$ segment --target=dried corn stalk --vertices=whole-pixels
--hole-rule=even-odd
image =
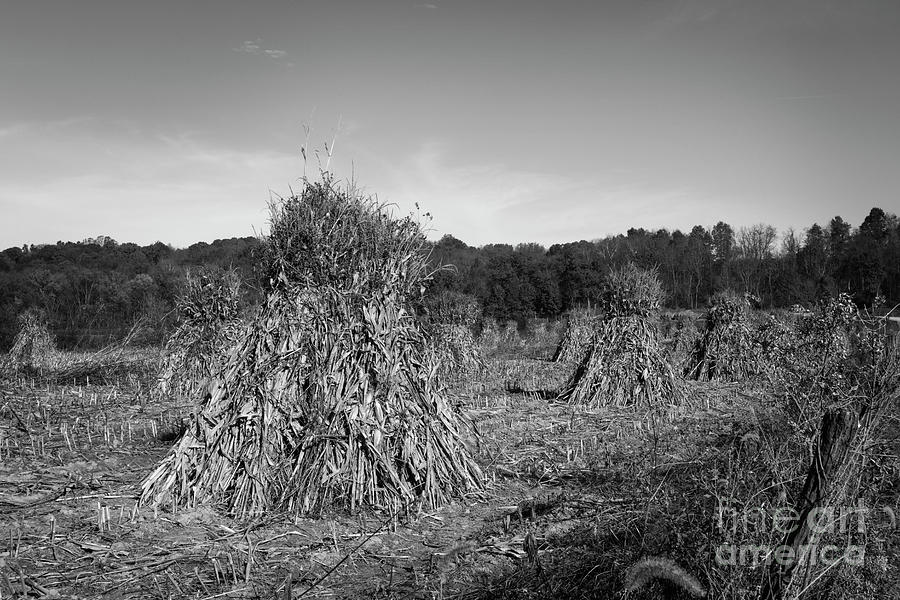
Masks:
[[[746,299],[728,291],[715,295],[711,300],[706,317],[706,327],[701,336],[696,340],[684,370],[685,377],[698,380],[740,381],[759,372],[760,367],[754,332],[748,320],[749,305]]]
[[[559,396],[572,403],[594,407],[605,406],[629,406],[657,410],[680,404],[684,398],[681,387],[661,348],[652,319],[659,307],[662,295],[662,288],[654,272],[642,270],[630,264],[611,272],[605,278],[605,288],[601,303],[603,318],[597,322],[590,349]]]
[[[427,329],[434,358],[438,365],[440,380],[451,381],[460,377],[468,377],[480,373],[485,366],[481,348],[475,341],[472,330],[482,318],[482,309],[476,297],[452,291],[445,291],[425,301],[424,306],[428,324]]]
[[[437,367],[426,348],[426,339],[410,308],[429,276],[421,226],[411,219],[395,220],[375,201],[358,196],[352,189],[338,189],[327,175],[319,182],[306,181],[302,193],[272,205],[271,232],[266,240],[266,271],[269,283],[267,299],[204,390],[200,411],[180,440],[142,485],[142,501],[188,505],[209,501],[223,504],[232,514],[245,517],[276,508],[306,515],[331,507],[399,507],[417,503],[431,508],[483,487],[481,472],[467,449],[468,425],[445,399],[436,380]]]
[[[178,325],[166,343],[162,369],[150,394],[156,399],[174,397],[180,400],[195,400],[199,397],[200,389],[222,366],[221,362],[227,355],[226,350],[236,343],[243,329],[240,319],[240,304],[241,282],[239,274],[233,269],[224,270],[206,268],[193,273],[188,271],[183,290],[176,303],[179,320]]]
[[[484,370],[485,364],[480,347],[476,343],[471,331],[466,325],[452,324],[434,324],[429,327],[435,359],[439,367],[439,375],[441,380],[448,381],[461,377],[467,377],[476,375]]]
[[[46,315],[41,311],[30,309],[20,314],[18,318],[19,330],[15,337],[7,358],[9,365],[13,370],[26,369],[39,369],[49,366],[56,354],[56,347],[54,338],[49,330]]]
[[[581,362],[589,352],[594,332],[599,322],[599,317],[592,311],[585,309],[577,309],[570,312],[562,339],[559,344],[553,358],[553,362]]]

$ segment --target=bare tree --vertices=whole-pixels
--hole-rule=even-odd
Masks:
[[[745,291],[761,297],[763,281],[769,280],[769,288],[771,288],[771,270],[767,268],[773,256],[774,246],[777,235],[777,231],[773,226],[759,223],[750,227],[741,228],[738,235],[737,246],[739,256],[738,267],[738,273]],[[769,272],[769,278],[765,277],[767,269]]]
[[[772,256],[774,247],[774,243],[777,237],[777,231],[773,226],[764,224],[756,224],[749,228],[744,227],[740,229],[738,237],[738,249],[742,257],[762,261]]]
[[[801,245],[799,237],[794,228],[790,228],[782,235],[781,250],[781,256],[796,257],[800,251]]]

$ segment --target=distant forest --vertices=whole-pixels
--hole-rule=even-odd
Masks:
[[[875,207],[857,228],[837,216],[825,225],[814,224],[803,231],[780,232],[765,224],[737,229],[722,221],[709,228],[699,225],[688,231],[629,229],[626,234],[544,247],[538,244],[470,246],[448,234],[432,245],[434,266],[454,265],[436,272],[428,294],[451,290],[477,296],[489,317],[520,322],[535,317],[556,318],[574,307],[589,306],[600,294],[603,275],[609,268],[631,261],[640,266],[656,268],[668,294],[668,307],[701,309],[712,294],[726,288],[755,295],[763,308],[784,308],[795,304],[810,305],[818,298],[842,291],[850,292],[860,306],[870,306],[881,296],[889,308],[900,303],[900,219]],[[30,307],[44,311],[61,348],[96,347],[123,335],[139,317],[149,324],[145,342],[161,342],[174,322],[173,307],[187,270],[203,266],[235,267],[247,283],[246,301],[250,306],[261,298],[255,257],[261,245],[258,239],[250,237],[201,242],[179,250],[160,242],[144,247],[103,236],[85,241],[9,248],[0,253],[0,350],[8,349],[17,330],[17,315]]]

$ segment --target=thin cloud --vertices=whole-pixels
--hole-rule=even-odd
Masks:
[[[238,47],[232,49],[236,52],[247,54],[263,56],[270,58],[274,60],[279,60],[288,57],[288,52],[284,50],[273,48],[268,48],[264,46],[262,40],[258,39],[254,41],[245,41]]]
[[[815,99],[819,99],[831,97],[831,94],[811,94],[807,95],[803,95],[783,96],[777,98],[778,100],[795,101]]]
[[[210,143],[189,135],[134,135],[110,122],[102,122],[103,127],[71,126],[45,141],[46,136],[12,135],[23,159],[0,180],[0,213],[15,217],[0,221],[0,248],[16,245],[81,239],[102,233],[123,241],[146,243],[159,239],[179,245],[234,235],[250,235],[264,223],[268,189],[282,189],[295,182],[303,168],[298,155],[272,150],[244,150]],[[9,157],[0,154],[0,163],[9,164]]]
[[[521,241],[547,242],[562,235],[556,230],[568,221],[562,215],[569,212],[570,207],[552,211],[547,211],[547,201],[553,199],[558,205],[561,198],[582,197],[587,183],[547,173],[532,172],[502,164],[453,164],[449,148],[437,143],[426,143],[399,164],[386,164],[384,172],[390,176],[379,196],[406,209],[417,202],[434,216],[432,235],[450,233],[471,244],[481,244],[509,240],[511,231]]]
[[[253,54],[257,54],[260,52],[261,48],[258,42],[248,41],[244,41],[239,48],[233,48],[234,51],[244,53]]]
[[[527,169],[504,163],[488,161],[477,163],[459,159],[460,154],[449,144],[428,141],[411,153],[395,160],[389,160],[356,144],[348,144],[360,160],[355,162],[355,172],[364,184],[377,191],[379,199],[396,205],[402,215],[413,210],[415,203],[432,214],[429,237],[435,239],[444,234],[451,234],[469,244],[537,242],[546,246],[583,239],[593,239],[624,232],[630,227],[690,229],[693,224],[705,222],[708,214],[715,209],[707,197],[681,184],[662,186],[652,183],[640,172],[613,170],[569,176],[555,174],[545,169]],[[338,174],[346,166],[338,155]]]
[[[0,126],[0,138],[13,136],[27,130],[29,124],[23,123],[17,123],[7,126]]]
[[[662,26],[675,27],[691,24],[706,23],[719,17],[723,12],[728,10],[733,2],[718,0],[680,0],[670,7],[666,15],[661,22]]]

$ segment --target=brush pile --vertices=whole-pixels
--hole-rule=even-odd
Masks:
[[[411,218],[396,220],[376,201],[361,196],[352,188],[338,187],[327,173],[318,181],[305,180],[302,193],[272,203],[269,235],[264,241],[264,273],[268,286],[265,302],[203,391],[201,409],[175,446],[142,484],[142,501],[180,506],[213,501],[241,519],[275,509],[304,515],[338,507],[354,510],[363,507],[397,510],[416,504],[430,508],[483,487],[482,474],[464,444],[466,425],[441,394],[424,335],[412,311],[429,273],[425,238],[418,223]]]
[[[656,410],[679,404],[683,401],[683,393],[659,342],[654,320],[664,294],[656,272],[641,269],[628,262],[625,266],[610,271],[605,278],[603,295],[600,302],[603,316],[597,325],[590,350],[580,364],[561,394],[560,398],[575,404],[596,407],[604,406],[637,407]]]
[[[747,300],[732,292],[719,292],[712,297],[706,315],[706,325],[705,329],[694,345],[684,370],[685,377],[690,379],[733,382],[743,380],[759,372],[758,356],[755,340],[755,334],[749,322],[749,305]]]
[[[46,315],[40,310],[30,309],[25,311],[18,316],[19,329],[7,357],[8,368],[14,371],[41,371],[51,366],[57,354],[55,340],[49,329]]]
[[[480,373],[485,367],[484,359],[480,348],[475,341],[473,329],[482,318],[482,309],[476,297],[453,291],[445,291],[425,301],[425,307],[428,319],[428,329],[435,358],[439,367],[439,375],[442,380],[449,380],[462,376],[471,376]]]
[[[555,362],[581,362],[586,356],[590,350],[593,335],[600,320],[597,314],[588,309],[575,309],[569,312],[563,336],[552,359]]]
[[[201,389],[222,367],[221,361],[227,354],[227,350],[235,345],[242,330],[240,316],[241,278],[235,269],[204,268],[194,272],[188,272],[182,291],[176,302],[178,325],[166,343],[162,368],[151,394],[156,399],[171,397],[181,400],[194,401],[199,398]]]

